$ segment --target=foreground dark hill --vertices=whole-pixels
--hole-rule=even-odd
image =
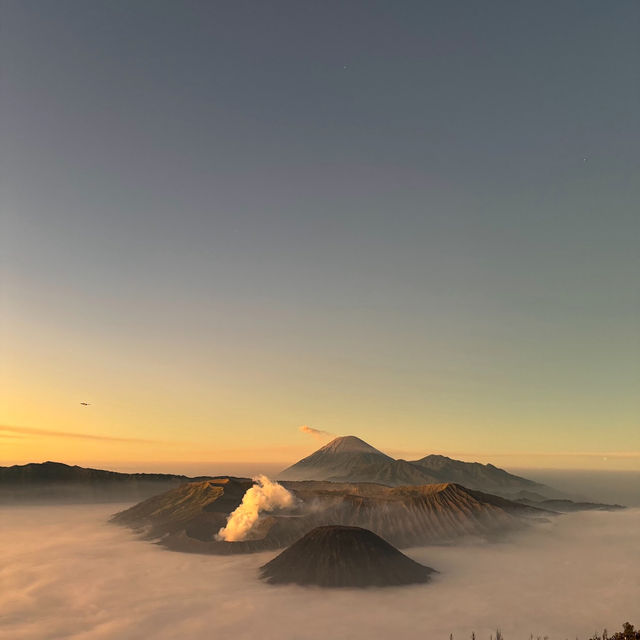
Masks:
[[[295,496],[295,506],[283,512],[263,513],[245,541],[237,542],[216,541],[215,534],[226,524],[228,515],[239,505],[245,492],[252,484],[250,480],[224,477],[183,485],[162,495],[153,497],[114,516],[113,522],[131,527],[151,539],[157,539],[166,547],[177,550],[221,554],[281,548],[290,544],[317,526],[338,525],[364,527],[399,547],[449,542],[464,536],[495,537],[526,526],[527,519],[545,517],[549,512],[498,497],[473,491],[452,483],[391,488],[381,485],[320,482],[286,482],[282,484]]]
[[[261,568],[261,577],[271,584],[283,584],[316,585],[324,587],[348,587],[393,586],[428,582],[434,570],[417,563],[371,531],[362,528],[335,525],[318,527],[312,530]]]
[[[168,474],[124,473],[67,465],[61,462],[33,463],[0,468],[0,503],[50,502],[107,502],[140,500],[155,494],[161,493],[191,480],[185,476]]]
[[[469,463],[438,455],[430,455],[415,461],[396,460],[372,447],[355,436],[343,436],[335,439],[309,456],[282,471],[278,477],[283,480],[323,480],[337,482],[369,482],[395,486],[454,482],[469,488],[510,498],[523,491],[536,492],[542,495],[543,499],[566,497],[549,487],[509,473],[490,464]]]

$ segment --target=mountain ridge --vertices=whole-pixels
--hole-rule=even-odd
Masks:
[[[65,464],[60,462],[48,461],[40,463],[31,463],[0,467],[0,503],[33,502],[73,502],[77,503],[96,502],[116,502],[126,500],[140,500],[175,487],[195,479],[183,475],[154,473],[125,473]]]
[[[294,506],[283,512],[265,513],[256,524],[249,537],[239,542],[220,541],[215,536],[252,483],[250,479],[221,477],[182,485],[161,495],[150,498],[113,516],[112,521],[130,528],[172,550],[216,554],[244,553],[281,548],[290,544],[317,526],[335,525],[363,527],[372,531],[395,546],[406,547],[417,545],[446,543],[464,536],[498,537],[525,526],[528,518],[540,519],[554,514],[548,511],[468,489],[454,483],[433,484],[420,486],[391,487],[369,483],[351,484],[309,481],[286,481],[281,484],[295,496]]]

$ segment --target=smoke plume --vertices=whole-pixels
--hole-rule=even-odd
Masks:
[[[259,475],[253,478],[255,483],[244,495],[241,504],[230,514],[225,527],[221,528],[217,535],[217,539],[232,542],[245,540],[258,519],[261,511],[287,508],[293,506],[295,500],[293,494],[276,482],[272,482],[264,475]]]
[[[332,437],[337,435],[323,430],[312,428],[306,425],[299,426],[299,431],[315,438],[316,439],[324,439],[328,437]]]

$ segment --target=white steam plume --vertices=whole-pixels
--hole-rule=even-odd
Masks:
[[[306,425],[302,425],[299,427],[299,431],[306,434],[311,436],[317,439],[322,439],[335,436],[335,434],[326,431],[313,428]]]
[[[276,482],[272,482],[264,475],[258,475],[252,479],[256,484],[246,491],[240,504],[229,516],[226,526],[220,529],[217,535],[217,539],[232,542],[244,540],[250,532],[257,521],[261,511],[292,507],[295,501],[293,494]]]

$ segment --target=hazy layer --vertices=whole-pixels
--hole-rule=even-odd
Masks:
[[[409,556],[442,572],[431,585],[360,591],[322,591],[311,588],[266,586],[257,580],[257,568],[276,554],[272,553],[230,557],[219,557],[174,553],[135,539],[128,530],[105,524],[105,519],[117,509],[114,505],[93,506],[29,507],[4,509],[0,540],[4,561],[0,567],[3,599],[0,634],[16,639],[68,638],[94,640],[118,638],[194,639],[232,636],[236,640],[243,638],[419,638],[468,638],[473,629],[481,640],[499,625],[509,640],[547,634],[551,639],[584,638],[601,627],[618,628],[627,618],[637,624],[640,614],[636,600],[640,589],[639,510],[616,513],[581,513],[562,517],[508,543],[489,545],[479,542],[451,548],[437,547],[409,550]]]
[[[587,500],[621,504],[632,507],[640,507],[640,471],[575,470],[565,469],[542,469],[529,468],[525,469],[508,469],[512,472],[538,482],[549,485],[557,489]]]

